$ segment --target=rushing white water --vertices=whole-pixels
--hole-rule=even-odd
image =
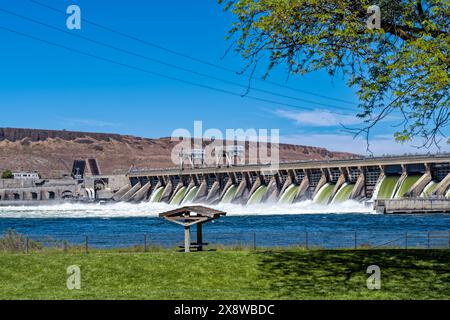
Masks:
[[[180,204],[183,200],[185,197],[187,192],[187,188],[185,187],[183,187],[178,190],[178,191],[174,196],[170,203],[171,205],[175,205],[176,206]]]
[[[199,187],[195,186],[191,188],[184,199],[183,198],[182,204],[186,204],[191,203],[193,199],[195,199],[199,191]]]
[[[434,190],[438,183],[434,181],[430,181],[425,187],[423,191],[420,196],[421,197],[429,197]]]
[[[294,184],[291,184],[283,193],[278,201],[278,203],[284,204],[288,204],[292,203],[297,195],[298,191],[300,187]]]
[[[239,187],[235,185],[231,185],[226,192],[221,200],[221,203],[231,203],[234,199],[238,188]]]
[[[385,176],[383,179],[379,180],[375,186],[372,196],[370,200],[371,201],[373,202],[376,198],[377,199],[379,191],[380,191],[380,187],[385,178]]]
[[[164,203],[151,203],[147,202],[136,204],[129,203],[93,204],[70,204],[70,203],[50,205],[34,206],[0,207],[0,217],[17,218],[87,218],[91,217],[102,218],[127,217],[156,217],[160,213],[177,207]],[[373,213],[371,208],[367,208],[361,203],[353,201],[347,201],[342,203],[325,206],[317,204],[310,200],[291,204],[265,203],[244,206],[233,204],[206,205],[224,211],[230,216],[259,215],[279,215],[302,214],[324,214],[329,213],[333,214],[350,213]]]
[[[268,187],[264,185],[262,185],[252,194],[247,203],[247,205],[256,205],[260,203],[263,199],[265,194],[266,194]]]
[[[151,196],[151,197],[149,201],[152,203],[157,203],[159,202],[164,190],[164,187],[159,187]]]

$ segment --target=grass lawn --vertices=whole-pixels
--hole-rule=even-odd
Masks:
[[[141,253],[94,252],[88,254],[53,252],[24,254],[0,253],[0,299],[7,299],[450,299],[450,250],[345,250],[337,251],[286,249],[269,251],[223,251],[186,254],[168,251]],[[378,265],[381,269],[382,290],[368,290],[366,286],[366,268],[371,265]],[[66,267],[77,264],[81,269],[81,290],[70,291],[66,287]]]

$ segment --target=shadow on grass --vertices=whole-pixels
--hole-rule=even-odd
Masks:
[[[258,253],[258,268],[261,276],[268,284],[268,289],[274,292],[274,295],[280,298],[350,298],[394,298],[407,299],[430,298],[450,298],[450,250],[324,250],[300,251],[267,251]],[[372,265],[378,265],[381,270],[382,290],[371,291],[367,289],[367,278],[371,275],[367,273],[367,268]]]

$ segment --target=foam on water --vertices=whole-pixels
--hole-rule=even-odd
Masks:
[[[177,207],[164,203],[151,203],[147,202],[136,204],[127,203],[95,204],[74,204],[68,203],[51,205],[33,206],[20,206],[0,207],[0,217],[9,218],[104,218],[127,217],[156,217],[160,213]],[[302,214],[331,214],[354,213],[373,213],[372,209],[365,207],[362,203],[351,201],[324,206],[309,200],[292,204],[266,203],[245,206],[234,204],[230,204],[206,205],[224,211],[230,216],[249,215],[279,215]]]

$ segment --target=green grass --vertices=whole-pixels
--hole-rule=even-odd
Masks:
[[[348,299],[450,299],[450,250],[343,250],[337,251],[290,249],[270,251],[223,251],[192,253],[188,254],[168,251],[141,253],[122,253],[112,252],[78,253],[47,252],[26,254],[0,253],[0,299],[7,299]],[[366,286],[366,267],[376,264],[381,268],[382,290],[368,290]],[[70,291],[66,287],[66,267],[77,264],[81,269],[81,290]]]

